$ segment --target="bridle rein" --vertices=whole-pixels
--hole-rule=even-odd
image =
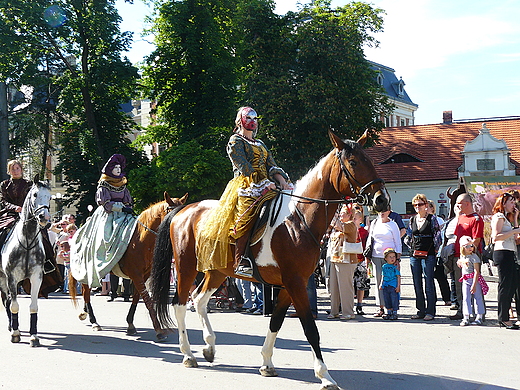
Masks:
[[[337,150],[335,154],[340,166],[340,175],[338,175],[336,183],[336,190],[339,191],[342,174],[346,177],[350,187],[350,191],[355,196],[351,197],[346,196],[342,199],[338,199],[330,200],[306,197],[285,192],[278,189],[275,191],[283,195],[293,197],[307,202],[305,203],[317,203],[325,205],[325,221],[328,221],[328,205],[333,204],[344,204],[357,203],[364,206],[368,206],[371,202],[370,195],[366,193],[367,189],[373,185],[381,182],[384,186],[384,179],[378,178],[372,180],[363,185],[356,180],[346,166],[341,157],[341,152]],[[321,249],[321,244],[312,232],[305,219],[303,214],[296,205],[294,210],[302,222],[306,230],[311,236],[316,244]],[[353,182],[359,189],[359,191],[354,187]],[[327,230],[328,226],[324,229]],[[300,200],[299,203],[303,203]]]

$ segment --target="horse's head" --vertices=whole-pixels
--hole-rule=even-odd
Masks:
[[[32,186],[27,195],[21,212],[26,220],[33,218],[43,227],[47,225],[50,219],[49,205],[51,197],[49,185],[39,180],[39,175],[37,174],[34,178]]]
[[[362,148],[367,139],[367,131],[360,137],[357,142],[348,140],[343,141],[331,131],[328,132],[332,143],[335,149],[334,152],[336,159],[335,169],[337,169],[336,175],[337,179],[333,184],[337,192],[344,196],[356,199],[358,203],[371,207],[377,212],[386,210],[390,202],[390,197],[384,185],[384,181],[378,176],[372,161]]]

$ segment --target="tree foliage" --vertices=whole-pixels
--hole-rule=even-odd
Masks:
[[[92,204],[100,169],[108,157],[114,153],[122,153],[127,157],[129,169],[144,164],[143,156],[132,147],[124,136],[137,126],[120,111],[120,104],[128,102],[136,93],[137,69],[125,58],[121,59],[121,53],[127,49],[131,39],[131,33],[121,33],[119,29],[120,18],[115,7],[115,0],[0,0],[0,21],[3,25],[0,29],[0,50],[2,57],[9,59],[0,68],[2,77],[40,87],[34,76],[42,73],[42,69],[47,69],[48,84],[60,93],[57,99],[55,134],[59,148],[57,152],[60,161],[55,172],[63,174],[67,203],[77,203],[80,209],[85,209],[87,204]],[[8,46],[6,39],[13,39],[15,44]],[[52,63],[54,71],[49,70],[48,63]]]
[[[156,0],[157,12],[153,29],[156,36],[157,50],[150,56],[144,74],[149,93],[157,100],[157,125],[148,129],[147,141],[157,141],[174,149],[194,138],[199,144],[217,151],[220,157],[213,171],[224,165],[223,146],[229,136],[236,110],[240,105],[250,105],[256,108],[261,117],[260,137],[269,145],[278,163],[296,179],[330,149],[326,130],[332,128],[343,137],[356,139],[368,128],[373,140],[384,125],[378,121],[393,108],[375,81],[376,76],[363,55],[363,45],[377,43],[371,35],[382,29],[381,11],[358,1],[336,9],[330,8],[330,1],[318,0],[303,7],[301,11],[280,16],[274,13],[275,3],[271,0],[240,0],[236,1],[186,0],[178,1]]]
[[[379,119],[391,110],[392,106],[375,80],[375,76],[364,56],[363,49],[364,44],[377,44],[370,34],[382,29],[381,10],[375,9],[364,3],[356,2],[331,10],[329,1],[319,0],[306,6],[297,14],[289,13],[283,17],[275,18],[264,5],[264,12],[254,11],[259,6],[248,1],[244,13],[244,41],[249,43],[250,49],[246,60],[254,69],[245,72],[243,79],[243,96],[253,102],[263,114],[263,130],[279,163],[297,179],[321,156],[331,150],[327,135],[328,129],[333,129],[344,138],[357,139],[368,128],[374,140],[383,126]],[[265,25],[276,26],[272,29],[264,29]]]

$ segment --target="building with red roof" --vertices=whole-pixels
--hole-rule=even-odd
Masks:
[[[375,146],[367,149],[367,153],[373,160],[380,177],[384,179],[392,199],[392,209],[401,214],[412,214],[411,199],[416,193],[423,193],[430,199],[436,201],[438,214],[447,214],[446,206],[450,207],[444,192],[450,187],[456,188],[460,177],[471,176],[520,176],[520,117],[492,118],[457,121],[451,121],[451,112],[445,112],[444,123],[436,124],[385,128],[380,135],[380,142]]]

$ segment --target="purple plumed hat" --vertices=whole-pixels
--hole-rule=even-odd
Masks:
[[[123,155],[119,154],[113,154],[108,160],[102,169],[102,173],[108,176],[118,179],[124,177],[125,175],[124,169],[126,168],[126,159]],[[113,176],[112,171],[116,165],[120,165],[121,169],[121,174],[118,176]]]

